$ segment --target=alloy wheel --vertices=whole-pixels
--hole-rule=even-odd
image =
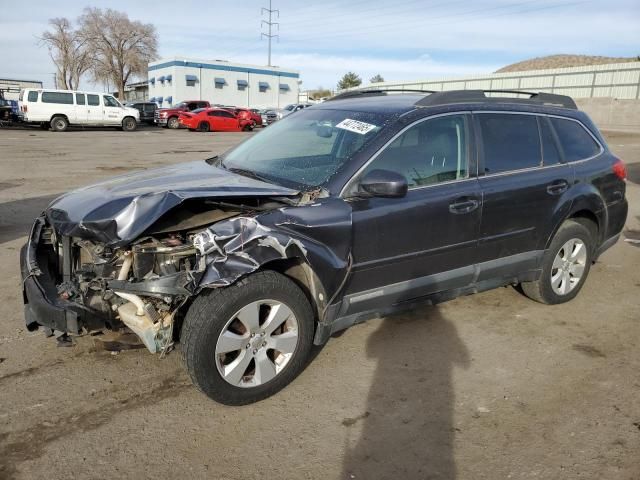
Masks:
[[[578,238],[573,238],[564,243],[558,252],[554,260],[551,270],[551,285],[554,292],[558,295],[565,295],[572,291],[580,282],[584,273],[587,260],[587,248],[584,242]]]
[[[282,302],[267,299],[253,302],[240,309],[225,325],[217,341],[215,349],[216,365],[221,376],[231,385],[246,388],[259,386],[271,380],[281,373],[295,352],[299,338],[298,323],[291,309]]]

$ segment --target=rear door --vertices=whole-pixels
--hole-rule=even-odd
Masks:
[[[359,174],[359,178],[376,169],[389,170],[402,174],[408,180],[409,190],[405,198],[351,198],[353,229],[353,275],[347,289],[348,314],[379,308],[425,295],[469,285],[473,279],[474,267],[480,218],[481,195],[477,180],[469,126],[471,116],[462,112],[419,121],[406,129],[381,151]]]
[[[88,124],[88,116],[87,101],[85,93],[75,92],[76,114],[78,124]]]
[[[480,279],[509,276],[535,268],[557,220],[567,214],[571,203],[564,201],[573,182],[572,168],[562,160],[556,140],[551,130],[546,116],[512,112],[474,112],[481,154],[479,183],[482,190],[483,202],[478,254],[481,273]]]

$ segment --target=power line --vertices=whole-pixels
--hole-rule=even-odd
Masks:
[[[265,36],[268,40],[268,66],[271,66],[271,52],[272,38],[279,38],[279,34],[272,34],[272,27],[276,26],[279,32],[279,23],[271,21],[274,13],[275,13],[277,18],[279,18],[279,10],[275,9],[272,9],[272,0],[269,0],[269,9],[263,7],[261,11],[261,15],[264,15],[265,12],[268,13],[268,21],[263,19],[261,22],[261,28],[265,23],[268,27],[268,33],[261,32],[261,38]]]

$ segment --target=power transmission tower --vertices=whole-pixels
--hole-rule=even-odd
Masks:
[[[274,12],[277,18],[279,18],[279,9],[272,9],[272,0],[269,0],[269,8],[262,8],[261,14],[268,13],[268,21],[263,19],[261,23],[261,29],[263,24],[266,24],[268,28],[268,33],[261,32],[261,37],[267,37],[268,41],[268,66],[271,66],[271,50],[272,38],[279,38],[279,34],[272,34],[272,27],[275,25],[279,32],[279,23],[272,21]]]

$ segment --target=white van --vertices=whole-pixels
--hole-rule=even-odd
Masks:
[[[65,131],[69,125],[96,126],[117,126],[126,132],[135,130],[139,121],[139,112],[136,108],[125,107],[112,95],[105,93],[100,93],[60,90],[34,89],[25,89],[20,91],[19,100],[19,115],[26,123],[39,123],[42,128],[50,128],[54,131]]]

